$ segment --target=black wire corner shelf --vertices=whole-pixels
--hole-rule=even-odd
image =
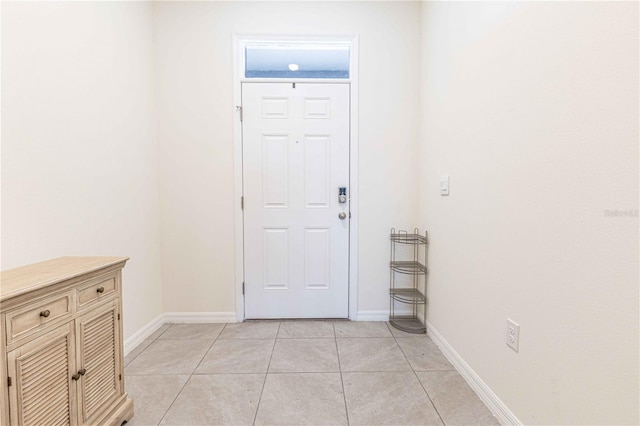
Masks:
[[[405,332],[417,334],[426,334],[426,312],[427,300],[426,293],[428,268],[427,261],[428,235],[426,231],[422,236],[417,227],[411,232],[392,228],[390,235],[391,248],[390,273],[390,312],[389,321],[392,326]],[[405,245],[401,250],[399,245]],[[406,277],[401,279],[401,275]]]

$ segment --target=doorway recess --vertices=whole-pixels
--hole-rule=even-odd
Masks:
[[[358,105],[358,36],[280,36],[266,35],[262,36],[234,35],[233,40],[233,108],[235,112],[234,123],[234,193],[237,201],[234,214],[235,220],[235,235],[236,283],[235,287],[236,305],[236,319],[242,322],[245,318],[245,261],[244,220],[243,127],[242,83],[272,83],[281,82],[291,83],[294,88],[296,83],[338,83],[348,86],[350,99],[349,108],[349,206],[350,213],[348,287],[348,315],[351,320],[357,320],[358,268]]]

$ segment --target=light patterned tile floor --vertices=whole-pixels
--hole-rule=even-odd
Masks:
[[[125,357],[125,381],[127,391],[134,401],[135,417],[127,424],[132,426],[161,425],[259,425],[263,424],[322,425],[498,425],[497,421],[428,336],[403,333],[383,322],[315,321],[249,321],[238,324],[165,324]]]

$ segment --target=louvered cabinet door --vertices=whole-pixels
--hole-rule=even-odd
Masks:
[[[75,340],[73,323],[70,322],[8,353],[8,371],[13,383],[9,388],[10,406],[11,425],[75,425],[75,383],[71,378],[74,373],[75,359]]]
[[[78,390],[79,394],[78,402],[79,420],[80,424],[96,424],[101,417],[105,415],[105,410],[112,407],[112,403],[123,394],[121,375],[120,338],[118,320],[118,304],[117,299],[109,303],[105,307],[80,317],[76,321],[78,369],[81,373]]]

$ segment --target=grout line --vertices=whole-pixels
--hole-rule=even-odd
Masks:
[[[279,335],[282,322],[280,322],[278,326],[278,329],[276,333],[275,339],[277,340]]]
[[[171,403],[158,422],[157,425],[161,424],[164,419],[176,401],[192,378],[192,375],[189,375],[188,379],[186,380],[184,384],[176,394],[176,395]],[[135,418],[135,414],[134,412],[134,416]]]
[[[281,340],[335,340],[335,336],[329,337],[316,337],[312,336],[310,337],[300,336],[296,336],[294,337],[279,337],[276,339]]]
[[[227,324],[225,324],[218,334],[213,340],[212,342],[207,349],[203,356],[195,367],[191,374],[191,377],[195,373],[200,365],[211,349],[212,347],[219,338],[222,333],[226,327]],[[193,339],[196,340],[201,340],[199,339]],[[206,339],[201,339],[204,340]]]
[[[123,359],[123,369],[124,369],[139,357],[143,353],[153,344],[155,340],[149,339],[152,342],[143,349],[140,352],[127,362],[126,363],[126,359]],[[131,355],[131,352],[130,354],[124,357],[125,358]],[[141,343],[143,343],[148,339],[146,339]]]
[[[322,370],[320,371],[280,371],[270,372],[267,374],[272,375],[304,375],[311,374],[309,375],[326,374],[335,374],[340,372],[338,371],[330,371]],[[261,374],[259,373],[212,373],[215,374]]]
[[[281,325],[281,321],[278,324],[278,329],[276,334],[276,338],[273,339],[273,344],[272,349],[264,379],[262,387],[260,393],[254,416],[253,423],[251,424],[255,425],[256,420],[265,386],[267,378],[269,374],[270,365],[272,360],[273,354],[277,340],[278,340],[277,337],[279,333]]]
[[[202,340],[209,341],[213,339],[213,340],[217,340],[219,336],[218,334],[216,337],[210,338],[212,337],[206,338],[184,338],[164,339],[158,339],[156,340],[169,341],[195,341]]]
[[[345,408],[345,412],[347,421],[347,425],[351,424],[350,423],[349,420],[349,416],[347,404],[346,399],[346,393],[345,389],[341,363],[340,358],[337,342],[337,338],[335,330],[335,324],[332,324],[334,332],[334,340],[338,362],[339,371],[343,394],[343,399]]]
[[[418,381],[418,382],[425,392],[434,409],[439,417],[443,425],[447,425],[446,424],[443,418],[432,399],[425,387],[422,383],[417,375],[417,374],[414,370],[414,375],[415,375]]]
[[[166,332],[166,331],[170,329],[173,324],[171,323],[164,323],[160,328],[164,327],[166,325],[167,327],[155,338],[151,340],[156,341]],[[155,334],[155,333],[156,332],[152,333]]]
[[[153,334],[154,334],[163,327],[168,326],[155,338],[151,338],[151,336],[143,340],[143,342],[149,340],[152,342],[146,347],[137,355],[127,363],[124,364],[124,368],[125,368],[132,363],[154,344],[154,343],[158,341],[161,336],[168,330],[169,330],[174,323],[163,323]],[[161,339],[164,340],[175,340],[173,339]],[[192,340],[198,340],[196,339],[189,339]],[[205,339],[208,340],[210,339]]]
[[[227,376],[234,375],[260,375],[266,373],[260,372],[210,372],[212,373],[207,372],[207,373],[180,374],[179,373],[175,374],[160,374],[156,373],[152,374],[128,374],[127,377],[141,377],[162,376],[200,376],[223,375]],[[286,372],[281,373],[269,373],[272,374],[286,374]]]
[[[167,409],[158,423],[159,424],[162,422],[180,395],[187,385],[192,379],[196,370],[202,362],[213,345],[217,340],[222,333],[225,328],[227,324],[225,323],[223,327],[207,349],[201,359],[195,367],[189,376],[185,383],[179,391]]]
[[[418,383],[422,388],[424,392],[439,418],[443,425],[447,425],[442,417],[434,403],[431,397],[422,383],[419,378],[413,366],[409,360],[402,347],[398,342],[396,337],[394,335],[394,339],[400,350],[410,367]],[[390,333],[391,331],[391,324],[387,323]]]

